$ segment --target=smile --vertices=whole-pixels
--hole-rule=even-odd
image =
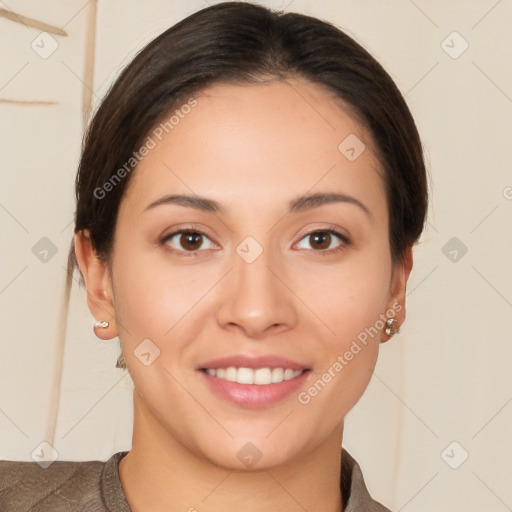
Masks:
[[[211,376],[231,382],[235,382],[241,384],[270,385],[293,379],[301,375],[304,370],[294,370],[290,368],[284,368],[278,367],[273,369],[266,367],[256,369],[244,367],[235,367],[231,366],[226,368],[209,369],[203,370]]]

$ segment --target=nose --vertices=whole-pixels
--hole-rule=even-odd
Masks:
[[[286,283],[286,274],[283,270],[283,266],[271,260],[271,254],[265,251],[252,263],[246,262],[235,253],[234,267],[229,273],[228,279],[224,281],[219,306],[217,310],[217,321],[222,328],[232,330],[240,330],[246,337],[261,339],[272,333],[274,334],[294,327],[297,321],[297,311],[295,302],[297,299]]]

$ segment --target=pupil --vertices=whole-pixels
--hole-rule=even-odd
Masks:
[[[198,240],[201,235],[192,233],[188,233],[183,235],[182,236],[182,246],[186,249],[192,249],[190,250],[196,249],[198,244]]]
[[[322,247],[318,247],[321,249],[325,249],[329,247],[330,243],[330,235],[329,233],[321,232],[323,233],[319,233],[312,235],[314,240],[315,244],[319,243]],[[324,243],[322,245],[322,240],[324,240]],[[325,243],[326,239],[328,243]]]

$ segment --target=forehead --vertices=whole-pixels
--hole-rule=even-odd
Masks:
[[[154,146],[138,165],[123,201],[129,202],[131,210],[141,210],[151,201],[166,193],[177,192],[214,196],[226,201],[242,198],[263,204],[270,199],[275,202],[319,189],[333,190],[354,195],[383,195],[382,171],[372,149],[373,143],[365,129],[332,94],[319,86],[297,79],[244,86],[228,84],[218,84],[208,88],[195,95],[195,106],[184,108],[179,106],[164,119],[163,123],[149,134]]]

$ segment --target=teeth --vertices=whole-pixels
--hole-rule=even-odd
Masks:
[[[254,382],[252,383],[259,385],[264,385],[268,384],[272,382],[272,371],[268,368],[262,368],[254,371]]]
[[[267,367],[254,370],[254,369],[243,367],[238,368],[232,367],[227,368],[209,369],[205,370],[209,375],[226,380],[243,384],[267,385],[273,383],[279,383],[285,380],[289,380],[302,374],[302,370],[296,370],[281,368],[277,368],[271,369]]]
[[[225,379],[232,382],[236,382],[237,380],[237,369],[233,367],[229,367],[226,369],[225,378]]]
[[[254,379],[255,371],[251,369],[242,367],[237,370],[237,377],[236,381],[241,384],[252,384],[254,383]]]
[[[282,381],[283,381],[284,372],[283,368],[276,368],[272,370],[271,382],[274,383],[278,383]]]
[[[290,369],[286,369],[284,373],[284,380],[288,380],[292,379],[295,375],[294,376],[294,371]]]

